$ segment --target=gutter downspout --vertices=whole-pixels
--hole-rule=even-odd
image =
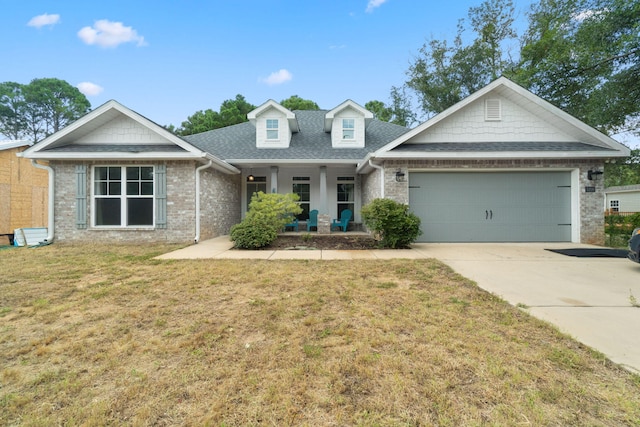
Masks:
[[[381,178],[381,198],[384,199],[385,197],[384,169],[382,166],[374,164],[370,158],[368,162],[371,167],[380,170]]]
[[[197,244],[200,238],[200,172],[205,169],[209,168],[213,165],[213,161],[210,159],[208,163],[199,167],[195,171],[195,212],[196,216],[195,221],[196,222],[195,227],[196,234],[194,238],[194,243]]]
[[[38,161],[32,158],[31,162],[34,167],[48,171],[48,233],[46,238],[46,242],[52,243],[54,239],[54,233],[55,229],[54,225],[54,194],[55,176],[53,168],[47,165],[41,165],[36,162]]]

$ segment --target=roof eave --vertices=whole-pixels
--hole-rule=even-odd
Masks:
[[[323,164],[332,165],[355,165],[359,163],[359,160],[355,159],[324,159],[318,158],[320,159],[227,159],[227,163],[234,165],[252,164],[253,165],[274,165],[278,164],[295,165]]]
[[[139,160],[197,160],[203,158],[204,153],[196,154],[188,152],[182,153],[150,152],[131,153],[105,152],[79,152],[75,153],[65,152],[43,152],[27,153],[23,152],[19,153],[20,157],[31,159],[48,160]]]
[[[557,159],[577,158],[584,159],[602,159],[618,157],[625,157],[628,155],[619,151],[606,152],[600,151],[586,151],[574,152],[566,151],[560,152],[538,151],[519,152],[509,151],[465,152],[431,152],[427,153],[421,152],[412,152],[404,151],[402,152],[386,152],[378,154],[375,157],[379,159],[405,159],[416,160],[439,159],[457,159],[455,160],[466,159]]]
[[[207,160],[212,161],[214,168],[224,173],[229,174],[240,174],[241,172],[239,169],[225,161],[222,160],[210,154],[205,154],[202,158]]]

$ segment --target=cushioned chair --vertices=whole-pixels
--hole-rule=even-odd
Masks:
[[[347,231],[348,224],[352,216],[352,211],[348,209],[346,209],[341,212],[340,218],[339,220],[335,219],[333,221],[331,225],[331,231],[335,228],[342,229],[343,233]]]
[[[309,215],[309,219],[307,221],[307,231],[311,231],[311,228],[314,227],[317,229],[318,223],[317,225],[318,215],[318,210],[315,210],[315,209],[310,211]]]
[[[294,232],[295,230],[296,232],[298,231],[299,221],[296,217],[292,221],[286,224],[285,225],[283,231],[286,231],[287,229],[288,228],[292,228]]]

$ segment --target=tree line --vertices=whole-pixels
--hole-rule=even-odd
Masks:
[[[12,139],[19,140],[23,139],[37,142],[58,131],[90,111],[92,105],[81,92],[66,81],[54,78],[42,78],[33,80],[27,84],[22,84],[14,82],[0,82],[0,133]]]
[[[421,47],[409,63],[404,84],[391,87],[388,103],[374,99],[364,105],[378,119],[407,127],[439,113],[503,75],[582,121],[606,134],[630,132],[640,136],[640,2],[624,0],[541,0],[530,7],[527,29],[519,36],[514,28],[515,10],[512,0],[484,0],[480,5],[469,9],[467,17],[459,20],[453,40],[431,38]],[[0,133],[15,139],[27,138],[37,142],[90,110],[90,104],[77,89],[58,79],[36,79],[26,85],[10,82],[0,83]],[[180,136],[198,133],[243,122],[248,112],[256,108],[240,94],[233,99],[225,100],[217,111],[210,109],[195,112],[177,127],[170,125],[166,128]],[[607,174],[606,184],[617,185],[640,182],[640,172],[629,175],[624,167],[638,163],[640,155],[635,151],[627,161],[610,167],[617,174]],[[286,109],[319,109],[316,103],[294,95],[280,102]]]
[[[246,101],[243,95],[238,94],[235,98],[223,101],[218,112],[211,109],[201,110],[190,116],[177,127],[170,125],[166,128],[179,136],[184,136],[203,132],[240,123],[247,121],[247,113],[258,107]],[[386,105],[380,101],[370,101],[365,104],[365,108],[373,113],[375,118],[403,126],[409,126],[414,122],[415,117],[398,92],[392,91],[392,104]],[[297,95],[292,95],[291,97],[281,100],[279,104],[291,111],[298,110],[319,110],[320,108],[316,102],[302,98]]]

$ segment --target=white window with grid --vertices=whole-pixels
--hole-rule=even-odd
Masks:
[[[278,140],[279,138],[279,123],[278,119],[267,119],[266,122],[266,135],[268,140]]]
[[[610,211],[615,212],[619,212],[619,200],[610,200]]]
[[[351,118],[344,118],[346,119],[342,119],[342,139],[345,140],[354,140],[355,138],[355,119]]]
[[[154,208],[155,204],[154,191],[154,166],[135,166],[94,166],[93,171],[92,208],[93,214],[92,218],[94,227],[152,227],[154,223]]]

